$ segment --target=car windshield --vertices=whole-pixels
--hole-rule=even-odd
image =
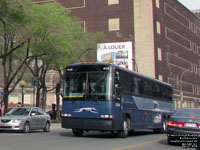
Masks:
[[[14,108],[10,110],[7,114],[8,115],[18,115],[16,116],[23,115],[28,115],[31,109],[32,108]]]
[[[191,118],[200,118],[200,110],[198,109],[179,109],[175,112],[174,116],[177,116]]]

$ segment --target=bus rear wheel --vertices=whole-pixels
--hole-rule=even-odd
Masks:
[[[123,130],[118,131],[118,136],[122,138],[126,138],[129,134],[130,128],[130,120],[131,119],[127,118],[123,120]]]
[[[82,136],[84,132],[84,130],[78,129],[72,129],[73,134],[76,136]]]
[[[167,127],[167,119],[163,119],[162,124],[162,128],[157,129],[153,129],[153,132],[156,133],[166,133]]]

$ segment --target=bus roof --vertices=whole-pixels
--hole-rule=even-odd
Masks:
[[[129,69],[127,69],[121,66],[114,64],[107,63],[103,62],[85,62],[83,63],[79,63],[71,64],[68,66],[66,67],[70,67],[84,65],[82,66],[87,65],[106,65],[111,66],[115,68],[117,68],[126,72],[128,72],[144,78],[157,82],[161,84],[165,84],[164,85],[172,87],[172,85],[166,82],[162,81],[159,80],[154,78],[140,73]]]

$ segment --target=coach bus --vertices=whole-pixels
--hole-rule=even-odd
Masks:
[[[85,131],[110,131],[119,135],[119,137],[126,137],[135,130],[142,129],[151,129],[155,132],[161,132],[166,130],[167,120],[174,111],[172,93],[172,86],[169,84],[152,78],[116,65],[107,63],[81,63],[77,64],[73,64],[66,67],[64,77],[64,88],[62,110],[62,118],[61,122],[62,128],[72,129],[73,134],[76,136],[82,136]]]

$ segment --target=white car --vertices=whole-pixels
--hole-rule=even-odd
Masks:
[[[40,108],[36,107],[21,107],[17,108],[14,108],[9,111],[5,116],[1,117],[0,118],[0,130],[6,130],[21,131],[25,133],[29,133],[32,130],[38,130],[43,129],[44,132],[49,132],[50,130],[51,123],[50,118],[50,116]]]

